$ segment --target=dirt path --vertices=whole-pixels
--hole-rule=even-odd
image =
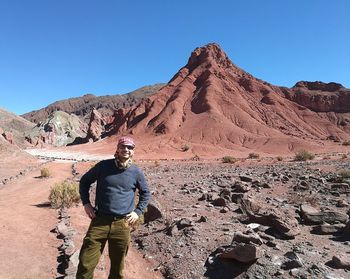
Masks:
[[[40,170],[34,171],[0,188],[0,221],[1,225],[0,236],[1,249],[0,250],[0,278],[54,278],[56,275],[57,257],[59,241],[54,233],[49,232],[54,228],[57,221],[57,212],[47,205],[49,190],[51,186],[67,177],[70,173],[71,164],[55,163],[50,163],[48,166],[52,174],[52,178],[44,179],[37,178],[40,174]]]
[[[56,238],[56,234],[50,232],[55,226],[57,222],[57,211],[50,208],[48,204],[48,197],[50,188],[56,183],[72,176],[71,172],[72,162],[61,162],[55,161],[46,165],[52,174],[50,178],[44,179],[38,178],[40,174],[40,169],[30,172],[25,175],[3,186],[0,186],[0,255],[0,279],[25,278],[31,279],[42,278],[57,278],[57,270],[58,247],[62,244],[61,240]],[[127,258],[125,276],[126,279],[159,279],[164,278],[157,273],[150,271],[152,267],[150,263],[143,259],[132,246]],[[72,226],[76,231],[76,249],[80,248],[81,241],[86,231],[88,220],[84,214],[82,206],[71,209],[72,217]],[[108,278],[108,256],[105,255],[101,261],[100,268],[96,270],[96,278]]]

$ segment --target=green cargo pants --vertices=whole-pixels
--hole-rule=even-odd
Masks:
[[[114,217],[110,216],[100,216],[100,215],[92,220],[87,233],[84,239],[82,247],[80,252],[78,269],[76,277],[78,279],[89,279],[93,278],[93,273],[103,251],[106,243],[108,240],[108,245],[110,261],[111,262],[110,273],[108,279],[122,279],[123,277],[124,260],[128,250],[130,239],[130,228],[125,218]]]

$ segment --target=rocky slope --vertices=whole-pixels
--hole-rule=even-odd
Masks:
[[[63,111],[69,114],[74,114],[88,121],[91,113],[94,108],[98,110],[102,114],[106,116],[109,115],[113,115],[114,111],[120,108],[128,108],[139,103],[143,99],[147,96],[152,94],[160,89],[165,84],[157,84],[150,86],[146,86],[126,94],[118,95],[96,96],[92,94],[88,94],[81,97],[74,98],[58,101],[44,108],[21,115],[30,122],[38,123],[47,119],[49,115],[56,111]]]
[[[322,146],[327,139],[341,141],[350,138],[350,91],[335,83],[326,84],[319,82],[301,82],[292,88],[277,87],[256,78],[234,65],[217,44],[210,44],[194,50],[186,65],[172,78],[170,82],[155,94],[143,101],[135,108],[122,111],[115,126],[114,134],[130,134],[141,139],[146,149],[163,150],[171,148],[180,150],[183,145],[189,145],[193,154],[224,152],[228,150],[256,150],[264,152],[271,152],[276,149],[277,144],[280,152],[286,152],[305,147],[312,149]]]
[[[25,119],[12,113],[0,108],[0,138],[7,140],[11,144],[19,146],[23,148],[26,144],[24,137],[24,134],[28,131],[32,129],[36,124],[32,123]]]
[[[65,146],[72,143],[77,138],[85,138],[87,134],[87,125],[79,119],[80,118],[73,114],[68,114],[62,111],[55,111],[44,121],[37,124],[36,126],[26,133],[25,138],[31,145],[40,147],[50,145],[57,146]]]

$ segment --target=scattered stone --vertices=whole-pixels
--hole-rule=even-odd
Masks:
[[[212,204],[215,206],[226,206],[226,200],[224,198],[220,197],[218,198],[217,198],[214,200],[213,200]]]
[[[147,210],[144,215],[144,222],[146,223],[157,220],[158,219],[162,219],[163,217],[163,216],[160,204],[157,201],[153,200],[148,204]]]
[[[300,234],[300,229],[296,219],[292,212],[286,209],[277,209],[270,207],[262,208],[252,199],[246,198],[241,201],[241,208],[243,212],[248,216],[248,221],[257,223],[271,227],[281,234],[282,237],[289,239],[295,238],[296,235]]]
[[[241,181],[246,182],[252,182],[253,180],[254,179],[248,176],[242,175],[239,176],[239,177]]]
[[[302,260],[301,259],[296,253],[292,252],[288,252],[284,255],[287,259],[286,261],[282,263],[281,267],[284,269],[288,270],[301,267],[303,266]]]
[[[350,192],[350,185],[347,183],[335,183],[331,184],[331,190],[334,191],[334,190],[341,194],[345,194]]]
[[[348,220],[348,215],[344,213],[330,210],[321,211],[311,206],[304,204],[300,206],[300,213],[302,218],[306,224],[321,224],[325,222],[331,224],[333,224],[337,222],[346,223]]]
[[[231,248],[219,255],[220,258],[230,259],[234,259],[240,262],[245,263],[249,263],[253,262],[259,258],[263,255],[263,251],[258,247],[256,245],[250,244],[239,244],[234,247]]]
[[[209,219],[205,216],[201,216],[199,220],[196,222],[207,222],[208,220]]]
[[[326,224],[321,224],[323,225],[318,225],[313,227],[311,231],[311,233],[321,235],[331,235],[342,232],[345,226],[342,224],[336,224],[332,225]]]
[[[237,203],[241,201],[244,196],[244,194],[242,193],[232,193],[231,197],[231,201],[235,203]]]
[[[234,188],[235,192],[243,193],[248,192],[251,188],[251,186],[243,182],[237,181],[236,181],[234,185]]]
[[[235,243],[233,242],[246,243],[254,243],[260,245],[263,243],[263,242],[259,236],[259,235],[253,232],[248,231],[247,234],[246,234],[239,232],[235,232],[233,236],[232,243],[233,244]]]
[[[340,268],[350,270],[350,257],[345,255],[335,255],[334,257],[333,255],[332,261],[333,265],[337,268]]]

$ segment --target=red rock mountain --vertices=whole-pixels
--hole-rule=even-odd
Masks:
[[[326,84],[321,82],[299,82],[291,89],[274,86],[256,78],[234,65],[217,44],[209,44],[193,51],[186,65],[171,79],[169,83],[153,95],[141,102],[136,108],[120,111],[115,120],[115,127],[113,134],[131,134],[141,142],[145,152],[168,152],[172,150],[181,150],[181,146],[188,145],[193,154],[223,154],[230,150],[243,151],[252,150],[269,153],[288,152],[305,147],[313,149],[321,147],[331,139],[339,141],[350,139],[350,90],[335,83]]]

